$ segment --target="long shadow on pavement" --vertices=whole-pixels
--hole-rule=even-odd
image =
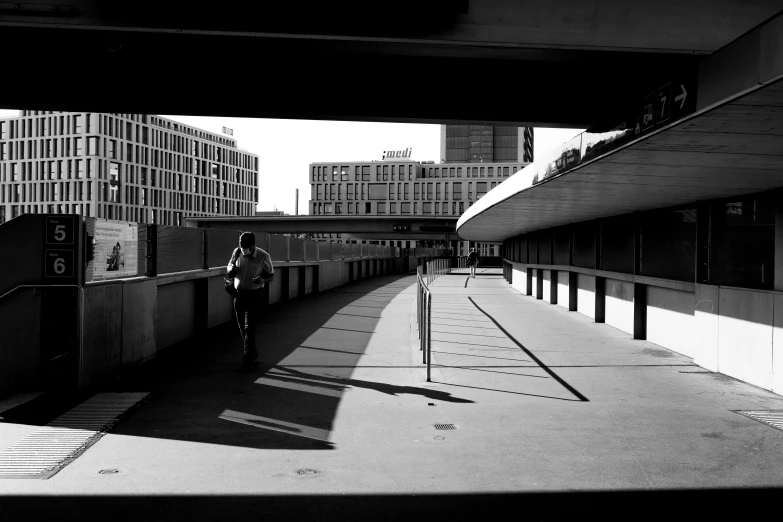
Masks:
[[[242,341],[234,321],[212,328],[199,339],[189,339],[162,351],[159,356],[122,380],[113,388],[118,391],[152,391],[149,402],[112,430],[115,434],[267,449],[331,449],[330,434],[343,391],[349,386],[369,388],[384,393],[413,393],[446,401],[466,402],[428,388],[400,387],[349,378],[366,349],[383,310],[391,301],[416,282],[413,276],[384,276],[343,286],[329,291],[273,306],[263,311],[258,323],[257,342],[262,362],[255,371],[242,373],[238,369],[242,353]],[[307,366],[309,374],[293,370],[289,366]]]

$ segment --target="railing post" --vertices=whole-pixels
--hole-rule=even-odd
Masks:
[[[425,349],[427,341],[426,336],[427,336],[426,313],[426,305],[428,298],[429,292],[425,290],[423,294],[423,308],[422,312],[423,318],[422,328],[423,330],[421,338],[421,348],[422,352],[423,362],[425,365],[427,362],[427,350]]]
[[[427,382],[431,382],[430,370],[431,366],[431,294],[429,291],[427,294]]]
[[[421,286],[421,282],[417,274],[417,331],[420,340],[421,336],[421,290],[422,292]]]

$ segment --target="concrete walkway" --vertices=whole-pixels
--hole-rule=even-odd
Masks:
[[[475,506],[489,514],[524,505],[526,514],[551,517],[597,511],[613,519],[622,504],[650,503],[646,513],[662,514],[665,503],[687,498],[694,515],[730,510],[717,504],[742,493],[742,501],[765,502],[783,487],[783,433],[732,411],[783,409],[783,397],[699,368],[693,360],[566,310],[513,291],[496,270],[481,270],[475,279],[460,274],[441,277],[432,284],[433,383],[427,383],[416,333],[415,276],[381,276],[273,307],[260,319],[262,366],[254,373],[237,373],[242,342],[233,323],[214,328],[205,338],[165,350],[157,361],[117,385],[116,391],[151,391],[150,400],[50,480],[0,480],[0,494],[34,496],[2,499],[0,514],[33,505],[42,510],[60,507],[66,515],[89,494],[115,509],[160,509],[161,519],[249,516],[287,512],[296,494],[294,518],[336,519],[361,515],[368,518],[429,514],[460,518]],[[36,427],[0,423],[0,450]],[[437,430],[434,424],[454,424],[455,430]],[[97,472],[108,467],[120,471],[109,476]]]

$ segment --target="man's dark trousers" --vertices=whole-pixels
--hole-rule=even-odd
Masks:
[[[256,322],[260,308],[263,289],[240,291],[234,299],[234,308],[238,326],[244,341],[244,353],[243,362],[248,363],[258,358],[258,353],[255,342]]]

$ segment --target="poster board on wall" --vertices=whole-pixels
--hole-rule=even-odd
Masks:
[[[97,281],[125,277],[134,277],[138,275],[138,224],[129,222],[117,221],[97,218],[95,222],[94,243],[94,257],[92,262],[94,266],[92,280]]]

